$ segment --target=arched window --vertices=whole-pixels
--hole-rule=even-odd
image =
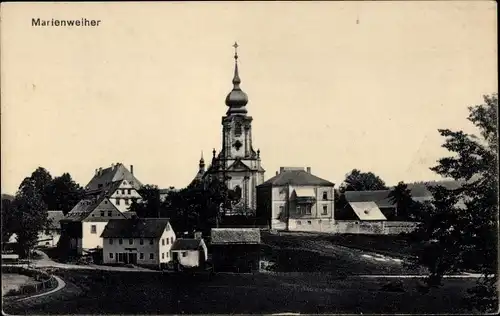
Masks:
[[[234,189],[235,197],[237,200],[241,199],[241,197],[242,191],[240,186],[236,186]]]
[[[240,122],[236,122],[235,127],[235,131],[234,133],[236,137],[240,136],[242,133],[242,126]]]

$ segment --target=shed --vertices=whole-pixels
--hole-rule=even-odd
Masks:
[[[203,239],[195,239],[181,238],[176,240],[171,249],[173,257],[174,264],[178,264],[182,266],[188,268],[199,267],[203,267],[208,257],[208,252],[207,247]]]
[[[260,251],[261,237],[259,228],[215,228],[211,230],[211,248],[214,271],[219,272],[225,271],[230,272],[242,272],[240,273],[259,271]]]

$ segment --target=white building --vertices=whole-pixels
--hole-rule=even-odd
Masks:
[[[279,172],[273,177],[257,187],[257,216],[260,224],[265,225],[273,229],[279,229],[321,231],[326,230],[334,224],[334,183],[318,177],[312,174],[310,168],[305,169],[301,167],[281,167]]]
[[[130,171],[121,163],[116,163],[105,169],[102,168],[96,169],[95,174],[85,188],[87,197],[100,195],[104,193],[120,212],[127,212],[134,198],[138,201],[142,198],[138,192],[142,185],[142,183],[133,175],[133,165],[130,166]]]
[[[103,242],[103,260],[104,264],[133,264],[157,268],[164,268],[172,259],[171,249],[176,240],[176,236],[170,224],[168,219],[158,218],[135,218],[123,220],[110,220],[101,235]]]
[[[191,239],[183,238],[178,238],[175,242],[171,249],[173,256],[174,262],[178,262],[181,266],[190,268],[193,267],[200,267],[204,265],[208,257],[208,250],[206,244],[202,238]]]
[[[100,236],[109,220],[114,219],[127,219],[127,216],[120,212],[114,204],[103,194],[99,197],[92,197],[81,200],[61,221],[61,245],[69,250],[74,250],[78,255],[94,249],[103,247],[103,243]]]
[[[61,235],[61,226],[60,222],[64,217],[63,211],[57,210],[48,210],[48,223],[45,229],[39,232],[38,236],[37,245],[40,246],[53,247],[57,246],[57,244]]]

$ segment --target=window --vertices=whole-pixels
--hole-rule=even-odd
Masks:
[[[169,238],[166,238],[167,244],[168,246],[169,242]]]
[[[131,192],[131,189],[127,189],[127,192],[130,196]]]
[[[167,258],[169,258],[169,252],[167,252]]]
[[[307,214],[311,214],[311,206],[309,205],[307,206],[305,206],[305,213]]]
[[[113,239],[111,238],[109,238],[109,244],[112,245],[113,243]]]
[[[297,221],[297,225],[301,225],[301,221]]]
[[[126,193],[125,189],[122,189],[122,194],[126,195],[124,194],[126,194],[125,191]]]
[[[328,213],[328,208],[326,204],[325,206],[324,204],[323,209],[322,215],[327,215]]]
[[[106,200],[104,200],[104,204],[108,204],[108,201]]]
[[[139,259],[140,257],[140,259],[144,259],[144,253],[140,253]]]
[[[150,257],[150,259],[154,259],[154,253],[150,253],[149,259]]]
[[[297,209],[297,213],[300,214],[304,213],[303,212],[303,207],[300,205],[298,205],[296,209]]]
[[[91,234],[96,234],[96,225],[91,225]]]
[[[165,239],[162,239],[162,246],[166,245],[165,244]]]
[[[172,236],[171,238],[171,242],[173,245],[174,241],[174,238]]]
[[[185,251],[183,252],[182,253],[182,257],[187,257],[187,252]]]
[[[308,224],[311,225],[312,224],[311,221],[308,221]]]
[[[323,200],[327,200],[328,199],[328,195],[326,191],[324,192],[323,193],[323,197],[322,195]]]
[[[279,211],[278,218],[280,215],[284,215],[284,206],[279,206]]]
[[[119,262],[123,262],[123,253],[118,253],[118,260]]]
[[[162,253],[162,259],[166,258],[165,257],[165,253]]]
[[[112,211],[108,211],[108,213],[107,213],[110,218],[112,215]]]
[[[98,188],[102,188],[103,186],[103,184],[98,184]]]
[[[129,245],[132,245],[133,243],[133,239],[129,239]]]
[[[104,211],[100,211],[100,216],[103,217],[105,216],[105,212]]]
[[[143,245],[144,243],[144,241],[141,237],[140,241],[140,245]]]
[[[120,205],[120,199],[118,198],[116,198],[116,205]]]
[[[235,125],[235,130],[234,135],[237,137],[241,135],[242,133],[242,126],[240,122],[237,122]]]
[[[119,244],[122,245],[123,244],[123,240],[121,237],[119,240]]]
[[[123,200],[125,201],[125,205],[129,205],[129,200],[130,199],[126,198]]]
[[[113,253],[109,253],[109,258],[112,259],[113,259]]]
[[[149,244],[152,245],[154,244],[154,239],[151,238]]]

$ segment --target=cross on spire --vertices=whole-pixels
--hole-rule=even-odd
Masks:
[[[234,57],[237,62],[238,57],[237,50],[237,49],[239,46],[236,41],[233,46],[235,50],[235,54]]]

